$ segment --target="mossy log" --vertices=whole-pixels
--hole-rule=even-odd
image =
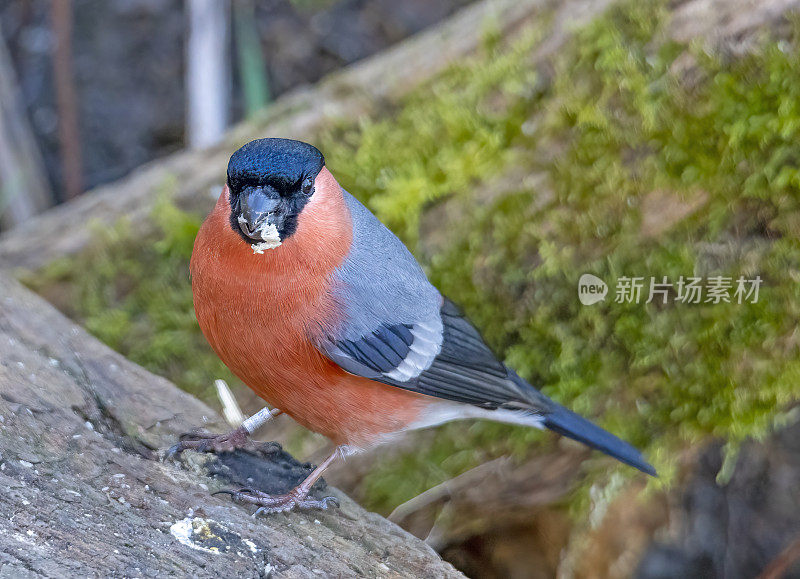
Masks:
[[[461,576],[424,543],[383,518],[367,512],[334,488],[320,489],[339,498],[340,509],[251,517],[249,508],[232,503],[227,495],[210,496],[215,489],[255,484],[268,492],[286,491],[308,472],[309,465],[302,465],[275,447],[259,454],[237,452],[217,458],[187,452],[181,464],[159,461],[159,450],[171,444],[179,433],[203,425],[214,432],[226,428],[217,415],[202,403],[107,348],[18,283],[0,276],[0,460],[0,576],[240,576],[311,577],[315,576],[426,577]]]

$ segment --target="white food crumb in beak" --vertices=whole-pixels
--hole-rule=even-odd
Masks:
[[[252,245],[254,254],[263,254],[265,249],[273,249],[281,245],[281,240],[280,235],[275,225],[271,223],[265,223],[262,227],[260,231],[261,236],[264,241],[260,243]]]

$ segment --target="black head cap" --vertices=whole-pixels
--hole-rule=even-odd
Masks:
[[[310,145],[299,141],[277,138],[253,140],[235,152],[230,159],[227,172],[227,179],[230,192],[229,199],[231,208],[230,225],[244,240],[260,250],[267,241],[271,243],[284,240],[295,232],[300,214],[314,193],[314,181],[324,165],[324,159],[320,151]]]
[[[234,194],[249,186],[257,187],[270,186],[282,194],[289,194],[297,189],[300,183],[307,177],[315,178],[324,165],[324,158],[320,151],[310,144],[295,140],[279,138],[266,138],[251,141],[239,149],[231,156],[227,170],[228,186]]]

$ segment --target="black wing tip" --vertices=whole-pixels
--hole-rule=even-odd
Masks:
[[[558,406],[544,416],[544,425],[549,429],[557,433],[575,440],[610,456],[653,477],[658,477],[656,469],[644,459],[640,451],[631,445],[564,407]]]

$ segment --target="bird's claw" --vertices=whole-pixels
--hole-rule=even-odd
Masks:
[[[258,509],[253,513],[254,517],[262,513],[270,514],[290,511],[294,509],[320,509],[325,510],[331,505],[340,506],[338,498],[332,496],[328,496],[318,499],[310,497],[296,489],[286,494],[280,495],[271,495],[251,488],[243,488],[236,491],[222,490],[213,494],[229,494],[234,501],[257,505]]]
[[[246,447],[249,441],[249,433],[242,426],[227,433],[217,435],[197,432],[185,433],[180,435],[179,442],[168,449],[165,454],[165,459],[174,459],[185,450],[192,450],[202,453],[208,452],[213,453],[230,452],[236,449]]]

